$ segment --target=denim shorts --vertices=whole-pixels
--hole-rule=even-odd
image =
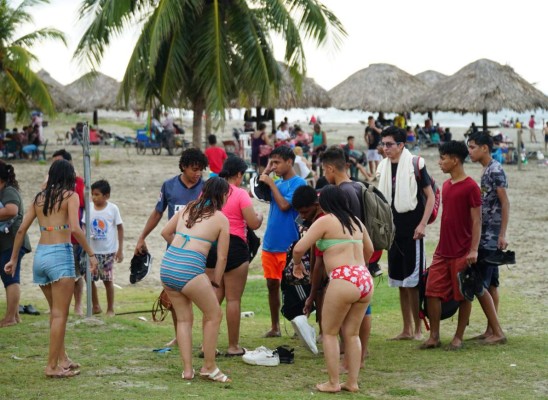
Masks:
[[[64,278],[76,278],[74,261],[73,248],[71,243],[62,243],[58,244],[48,245],[39,244],[36,249],[34,258],[33,273],[33,282],[41,286],[50,284]]]
[[[4,273],[4,267],[10,260],[12,252],[11,248],[0,253],[0,276],[5,288],[13,284],[20,284],[20,276],[21,262],[22,258],[26,253],[22,248],[19,253],[15,274],[13,277],[11,275]]]

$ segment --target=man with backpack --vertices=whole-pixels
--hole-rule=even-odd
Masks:
[[[431,185],[431,179],[426,169],[423,159],[414,160],[414,156],[405,147],[407,134],[405,130],[395,127],[389,127],[381,133],[382,138],[379,144],[383,147],[386,158],[381,161],[377,170],[379,182],[378,188],[390,202],[395,226],[395,239],[388,253],[388,264],[389,286],[399,288],[401,312],[403,319],[403,327],[402,332],[390,340],[418,340],[422,338],[421,327],[421,321],[419,317],[419,283],[421,274],[425,267],[425,257],[424,240],[427,224],[434,208],[435,197]],[[414,161],[418,162],[419,173],[417,177],[414,171]]]

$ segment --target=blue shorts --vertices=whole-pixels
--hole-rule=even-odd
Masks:
[[[371,304],[369,304],[366,310],[366,311],[365,315],[368,316],[366,315],[371,315],[371,313],[372,315]]]
[[[76,278],[72,243],[61,243],[59,244],[47,245],[39,244],[36,249],[34,258],[33,271],[33,282],[42,286],[50,284],[64,278]]]
[[[22,258],[26,252],[22,249],[20,250],[17,264],[15,274],[13,277],[9,274],[6,274],[4,270],[4,266],[8,263],[11,257],[12,250],[11,248],[0,253],[0,276],[5,288],[13,284],[20,284],[20,274],[21,262]]]

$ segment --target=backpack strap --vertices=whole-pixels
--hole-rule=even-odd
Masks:
[[[415,174],[416,179],[419,183],[421,180],[419,163],[420,163],[420,156],[414,156],[412,160],[414,172]]]

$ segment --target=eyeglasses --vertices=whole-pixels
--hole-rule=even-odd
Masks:
[[[380,145],[387,148],[390,148],[395,145],[398,145],[402,142],[380,142]]]

